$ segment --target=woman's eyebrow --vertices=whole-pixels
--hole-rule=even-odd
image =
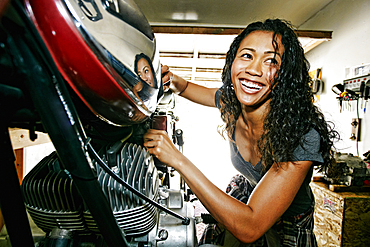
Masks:
[[[256,52],[256,50],[252,48],[249,48],[245,47],[240,50],[241,51],[246,50],[254,52]]]
[[[149,68],[149,66],[145,65],[142,69],[142,70],[145,69]]]
[[[275,51],[265,51],[264,54],[272,54],[277,55],[281,58],[282,57],[281,54]],[[252,48],[245,47],[243,48],[239,51],[247,50],[252,52],[256,52],[256,50]]]
[[[263,53],[268,54],[274,54],[276,56],[277,55],[281,58],[282,57],[281,54],[275,51],[267,51]]]

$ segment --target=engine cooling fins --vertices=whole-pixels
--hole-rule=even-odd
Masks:
[[[50,232],[55,228],[65,229],[81,233],[100,233],[96,223],[88,209],[84,206],[83,201],[77,190],[72,178],[69,176],[68,171],[61,169],[57,155],[54,151],[53,153],[46,157],[33,168],[24,179],[21,187],[24,195],[26,207],[30,215],[37,226],[45,232]],[[126,235],[136,235],[148,233],[157,223],[158,217],[158,209],[137,196],[120,184],[101,168],[96,166],[97,175],[99,183],[109,203],[120,228],[124,231]],[[117,166],[112,167],[116,175],[128,183],[133,187],[152,200],[157,200],[159,188],[158,174],[152,158],[146,150],[137,145],[127,143],[120,148],[117,157]]]
[[[83,204],[82,199],[73,183],[73,181],[64,170],[61,169],[56,152],[54,152],[46,157],[40,162],[27,174],[23,180],[21,188],[23,192],[26,207],[30,215],[37,226],[45,232],[50,232],[54,228],[58,227],[79,232],[88,232],[82,212],[83,212]]]
[[[98,165],[96,165],[98,179],[103,191],[109,202],[119,226],[123,229],[127,235],[134,234],[141,234],[146,233],[152,229],[157,222],[157,208],[140,198],[125,187],[107,173]],[[106,152],[110,160],[102,160],[108,163],[115,165],[110,169],[119,177],[148,198],[152,200],[156,200],[158,196],[159,181],[157,171],[152,158],[148,152],[140,146],[135,144],[129,143],[122,144],[119,142]],[[90,230],[94,230],[98,229],[91,215],[85,211],[85,218]]]

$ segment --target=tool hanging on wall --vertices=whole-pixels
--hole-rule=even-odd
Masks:
[[[365,101],[364,108],[364,113],[366,113],[366,106],[369,98],[370,92],[370,80],[369,80],[365,83],[367,84],[364,84],[363,92],[362,97],[363,95],[363,100]]]
[[[366,113],[366,106],[368,101],[370,90],[370,86],[365,86],[364,95],[365,104],[364,107],[364,113]]]
[[[323,90],[324,84],[322,80],[321,81],[321,76],[322,72],[321,68],[317,68],[319,69],[310,72],[310,75],[312,79],[310,85],[310,86],[312,90],[313,94],[320,94]]]
[[[336,84],[331,87],[333,88],[331,88],[334,93],[338,95],[337,99],[339,103],[340,112],[342,112],[343,99],[342,94],[344,91],[344,85],[342,84]]]
[[[361,100],[361,109],[364,109],[364,112],[366,112],[366,105],[369,98],[370,92],[370,80],[366,81],[368,82],[363,81],[361,82],[359,87],[350,89],[349,88],[346,84],[336,84],[332,86],[332,91],[336,94],[338,95],[337,98],[339,104],[340,112],[344,109],[350,110],[354,107],[352,105],[354,101]]]

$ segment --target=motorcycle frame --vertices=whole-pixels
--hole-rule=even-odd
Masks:
[[[82,126],[77,112],[72,101],[64,81],[46,47],[33,24],[26,15],[23,5],[17,0],[13,0],[4,15],[9,14],[22,22],[24,33],[20,34],[16,30],[6,29],[14,43],[14,53],[18,53],[17,63],[19,71],[26,76],[24,81],[35,108],[39,115],[44,129],[48,134],[65,169],[69,171],[80,194],[94,218],[104,239],[108,246],[128,246],[124,233],[119,227],[111,209],[92,170],[91,159],[87,149],[87,138]],[[0,148],[5,158],[4,163],[0,165],[0,186],[7,189],[0,190],[0,202],[3,215],[11,242],[13,246],[34,246],[31,232],[14,164],[15,159],[9,136],[8,127],[9,122],[2,120],[1,125],[2,134]],[[13,94],[8,101],[14,103],[25,95]],[[14,109],[5,115],[5,119],[11,119],[18,109]]]

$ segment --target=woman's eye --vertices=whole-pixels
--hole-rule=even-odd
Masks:
[[[242,53],[241,57],[249,59],[252,59],[252,55],[247,53],[243,54]]]
[[[278,62],[275,58],[271,58],[267,60],[267,64],[268,63],[272,65],[278,65]]]

